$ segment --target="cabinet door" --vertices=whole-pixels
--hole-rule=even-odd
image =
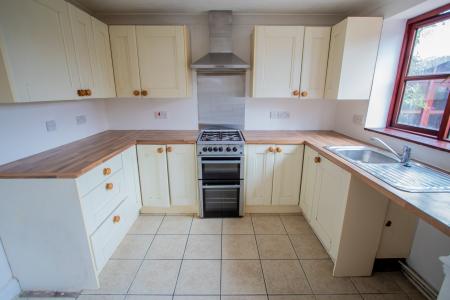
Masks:
[[[169,189],[167,166],[167,159],[165,149],[165,145],[137,145],[139,172],[143,206],[162,207],[170,207]]]
[[[273,172],[274,164],[274,152],[268,149],[275,149],[275,145],[247,145],[247,155],[246,159],[247,163],[246,174],[246,205],[270,205],[272,197]]]
[[[274,205],[299,205],[299,197],[301,180],[303,152],[304,145],[277,145],[275,157],[273,182],[272,203]]]
[[[314,191],[317,169],[317,164],[314,158],[319,156],[317,152],[306,146],[305,149],[303,163],[303,167],[301,185],[300,206],[304,215],[306,219],[310,222],[311,218],[312,210],[314,195]]]
[[[325,85],[326,74],[331,28],[329,27],[305,27],[305,35],[303,51],[302,70],[300,92],[301,98],[308,99],[318,99],[323,98]]]
[[[253,89],[253,97],[298,97],[298,95],[294,95],[294,91],[298,91],[300,86],[301,66],[302,51],[303,47],[304,26],[256,26],[254,34]]]
[[[141,193],[139,179],[139,172],[137,156],[136,146],[133,146],[128,149],[122,153],[122,161],[125,178],[125,182],[127,190],[128,196],[136,205],[136,208],[139,209],[142,207]]]
[[[135,26],[127,25],[123,26],[110,26],[109,29],[111,45],[111,49],[113,64],[116,91],[117,97],[139,97],[141,88],[140,85],[139,69],[136,39]]]
[[[141,84],[142,90],[148,93],[142,96],[153,98],[166,97],[183,97],[187,96],[187,47],[186,43],[187,39],[187,34],[185,26],[136,26],[136,30]]]
[[[330,46],[326,79],[325,98],[330,99],[337,99],[339,92],[339,88],[341,75],[342,61],[344,49],[346,27],[348,22],[345,20],[332,27],[330,42]]]
[[[347,199],[349,186],[351,177],[349,173],[342,169],[320,155],[321,160],[318,164],[316,178],[313,205],[313,217],[311,223],[315,232],[327,250],[330,252],[333,241],[336,242],[338,241],[341,224]]]
[[[167,154],[168,162],[169,180],[171,203],[172,206],[194,206],[197,202],[197,177],[196,156],[195,145],[182,145],[178,144],[176,145],[167,145]]]
[[[107,25],[94,18],[91,18],[94,38],[95,54],[97,64],[97,68],[95,70],[95,91],[97,97],[107,98],[116,96],[115,89],[113,71],[112,63],[110,42],[108,29]]]
[[[95,89],[95,83],[96,61],[93,31],[91,17],[87,13],[68,3],[69,7],[70,18],[73,37],[77,64],[79,72],[80,82],[80,88],[83,89],[91,90],[91,96],[83,96],[83,98],[95,98],[99,96],[97,91]]]
[[[68,6],[64,1],[52,0],[30,0],[28,1],[2,1],[0,12],[0,31],[2,52],[9,79],[9,83],[16,102],[76,99],[79,86],[79,80],[74,51],[73,41],[69,18]]]

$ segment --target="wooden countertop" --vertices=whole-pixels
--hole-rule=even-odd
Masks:
[[[112,130],[103,132],[69,144],[65,145],[13,162],[0,166],[0,178],[76,178],[119,153],[136,144],[195,144],[199,131],[183,131],[123,130]],[[329,145],[364,145],[364,143],[340,134],[330,131],[243,131],[247,144],[305,144],[311,147],[325,157],[335,163],[366,183],[400,206],[410,211],[431,224],[446,234],[450,237],[450,193],[409,193],[398,190],[331,152],[322,147]]]

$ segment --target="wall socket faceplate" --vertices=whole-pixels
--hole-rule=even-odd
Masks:
[[[290,118],[290,113],[287,111],[271,111],[270,114],[270,119],[286,119]]]
[[[167,111],[158,111],[154,112],[154,118],[157,119],[167,119]]]
[[[76,123],[77,125],[81,125],[87,123],[87,117],[84,115],[78,115],[80,116],[76,116],[75,119],[76,119]]]
[[[49,120],[45,122],[47,132],[56,131],[56,121],[54,120]]]
[[[352,121],[354,124],[359,125],[363,125],[364,119],[364,115],[360,114],[353,114]]]

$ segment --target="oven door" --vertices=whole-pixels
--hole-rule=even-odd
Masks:
[[[243,157],[199,157],[199,180],[239,180],[243,179],[244,172],[243,167]]]
[[[210,181],[200,180],[199,182],[201,194],[200,199],[201,204],[200,211],[200,216],[205,218],[214,217],[238,217],[243,215],[243,181],[217,181],[219,180]]]

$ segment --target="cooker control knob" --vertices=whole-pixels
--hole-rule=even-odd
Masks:
[[[232,150],[234,151],[232,152],[237,152],[238,149],[235,147],[234,146]]]
[[[210,153],[212,151],[212,147],[208,147],[207,151],[208,150]]]
[[[218,150],[220,151],[218,152],[220,152],[224,151],[223,150],[222,146],[221,148],[220,146]]]
[[[213,149],[214,152],[217,152],[218,150],[217,146],[216,148],[215,146]]]
[[[227,152],[230,152],[231,150],[230,146],[229,148],[228,146],[226,149]]]
[[[208,148],[207,147],[203,147],[202,150],[203,152],[207,152],[208,150]]]

